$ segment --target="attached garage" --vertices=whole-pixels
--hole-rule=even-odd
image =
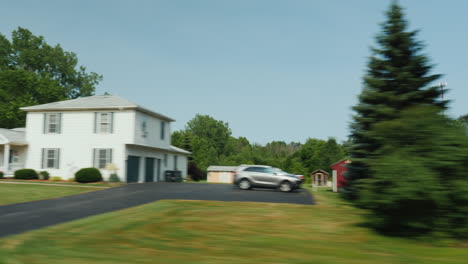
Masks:
[[[127,177],[127,183],[135,183],[139,182],[139,175],[140,161],[140,157],[136,156],[133,156],[129,155],[127,161],[127,169],[126,173]]]
[[[233,183],[234,177],[235,172],[237,168],[237,166],[211,166],[207,168],[208,173],[207,178],[207,182],[212,183]]]

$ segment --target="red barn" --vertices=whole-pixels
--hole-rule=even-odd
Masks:
[[[332,170],[333,188],[333,192],[338,192],[338,190],[346,185],[346,179],[344,175],[344,174],[347,170],[346,164],[348,164],[352,162],[349,160],[344,159],[337,162],[331,165]]]

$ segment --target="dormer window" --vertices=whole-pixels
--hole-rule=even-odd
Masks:
[[[61,113],[47,113],[45,114],[44,115],[44,133],[51,134],[56,134],[61,133]]]
[[[113,113],[111,112],[97,112],[99,113],[95,113],[95,133],[113,133]]]

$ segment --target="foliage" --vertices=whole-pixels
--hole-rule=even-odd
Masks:
[[[34,179],[38,179],[38,175],[36,171],[32,169],[19,169],[14,172],[14,178],[17,179],[29,180]]]
[[[195,179],[204,179],[208,166],[215,165],[236,166],[242,164],[261,164],[273,166],[295,174],[302,174],[307,178],[312,171],[319,168],[329,171],[329,165],[337,161],[344,158],[347,154],[344,147],[331,137],[327,140],[313,139],[308,139],[304,145],[295,142],[287,143],[283,141],[273,141],[268,143],[264,146],[257,144],[251,144],[246,137],[233,137],[227,123],[213,119],[212,117],[198,115],[191,120],[184,130],[172,132],[172,145],[191,151],[193,154],[189,163],[189,173]]]
[[[376,38],[378,47],[372,49],[372,55],[369,60],[367,74],[363,77],[364,88],[359,97],[359,103],[353,107],[355,113],[351,127],[351,144],[349,151],[352,162],[349,166],[349,170],[347,174],[348,185],[345,191],[349,199],[357,199],[358,187],[355,182],[359,180],[372,177],[369,161],[376,152],[387,144],[385,138],[377,138],[372,136],[373,126],[381,122],[398,119],[401,111],[418,105],[432,105],[445,110],[447,102],[439,99],[441,93],[439,87],[430,85],[441,76],[430,74],[433,67],[426,56],[422,55],[423,44],[416,39],[417,31],[407,31],[407,24],[401,7],[394,0],[387,14],[387,20],[382,25],[382,31]]]
[[[121,182],[121,181],[118,175],[116,174],[118,173],[111,173],[109,177],[109,182],[115,183],[117,182]]]
[[[76,182],[76,180],[73,176],[72,178],[68,178],[67,181],[70,182]]]
[[[22,107],[87,96],[94,94],[95,87],[103,77],[93,72],[88,73],[84,66],[78,66],[78,60],[75,53],[64,51],[60,45],[50,46],[42,36],[35,36],[27,29],[20,27],[12,32],[11,41],[0,33],[0,126],[5,128],[24,127],[25,123],[25,113],[18,108]]]
[[[455,125],[453,121],[443,115],[438,107],[420,106],[401,112],[401,118],[377,124],[372,133],[373,138],[387,142],[368,162],[373,177],[355,182],[359,185],[360,205],[371,210],[373,214],[370,216],[369,223],[378,230],[400,235],[419,235],[426,232],[438,232],[466,238],[468,233],[468,138],[464,130]]]
[[[96,168],[83,168],[81,169],[75,173],[75,177],[76,181],[80,183],[84,183],[97,182],[102,181],[102,176],[100,171]]]
[[[4,177],[4,172],[2,171],[0,171],[0,179],[3,179]]]
[[[60,177],[58,176],[54,176],[50,178],[50,181],[55,181],[53,182],[58,181],[62,181],[64,180]]]
[[[39,178],[43,180],[49,180],[50,174],[46,171],[40,171],[39,174]]]
[[[188,175],[190,175],[191,179],[195,181],[199,181],[203,179],[206,179],[206,174],[201,170],[200,170],[194,162],[190,162],[188,168]]]

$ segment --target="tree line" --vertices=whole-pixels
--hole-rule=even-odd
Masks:
[[[295,174],[301,174],[309,178],[311,172],[316,169],[322,169],[330,172],[330,165],[335,162],[346,157],[347,153],[343,144],[339,143],[333,138],[326,140],[310,138],[304,143],[295,142],[273,141],[263,145],[252,143],[245,137],[233,137],[230,129],[228,123],[214,119],[213,117],[206,115],[196,115],[193,119],[189,121],[183,130],[173,132],[172,137],[172,145],[191,151],[193,154],[191,158],[189,166],[190,170],[189,173],[197,179],[206,177],[206,169],[211,165],[237,166],[243,164],[260,164],[274,166]]]

